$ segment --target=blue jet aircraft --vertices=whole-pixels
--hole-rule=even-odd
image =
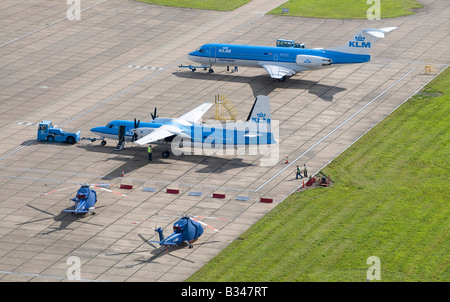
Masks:
[[[370,61],[371,56],[369,54],[375,42],[379,39],[385,37],[385,34],[395,29],[397,27],[388,27],[379,29],[367,28],[360,30],[343,46],[324,49],[320,48],[309,49],[305,48],[304,44],[297,44],[290,40],[277,40],[277,47],[243,45],[223,44],[205,44],[189,54],[187,58],[202,65],[200,66],[178,66],[181,67],[189,67],[193,72],[198,68],[209,69],[209,73],[213,72],[212,65],[234,66],[237,71],[237,66],[256,67],[263,67],[271,77],[282,81],[298,72],[336,66],[341,64],[364,63]]]
[[[168,146],[173,143],[180,145],[187,142],[191,144],[191,146],[205,148],[216,148],[226,146],[232,146],[265,145],[276,144],[272,131],[271,120],[270,100],[267,96],[259,95],[256,99],[249,115],[245,122],[238,122],[227,124],[206,125],[198,122],[213,104],[211,103],[205,103],[177,118],[160,118],[156,116],[156,109],[151,122],[116,120],[110,122],[105,126],[92,128],[91,132],[100,135],[101,139],[110,138],[120,140],[116,150],[121,149],[126,141],[135,143],[139,145],[150,144],[156,144]],[[161,154],[165,159],[171,154],[166,150]],[[175,136],[180,139],[175,140]]]

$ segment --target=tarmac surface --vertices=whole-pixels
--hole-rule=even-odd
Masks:
[[[184,281],[302,184],[294,175],[295,167],[307,163],[310,175],[317,172],[433,78],[450,63],[450,3],[445,0],[424,0],[425,7],[412,16],[378,20],[330,20],[268,15],[264,14],[286,1],[255,0],[231,12],[206,11],[155,6],[129,0],[82,0],[80,20],[67,20],[66,13],[70,7],[63,1],[31,0],[5,0],[0,3],[0,201],[0,281],[65,281],[72,278],[74,259],[79,259],[81,281]],[[94,136],[89,130],[115,119],[148,120],[156,105],[159,116],[176,117],[205,102],[213,102],[217,93],[226,95],[238,111],[240,119],[245,120],[257,95],[267,95],[271,98],[272,120],[279,121],[279,145],[267,154],[252,155],[248,150],[238,150],[231,155],[185,155],[162,158],[163,146],[153,147],[153,161],[148,163],[146,147],[127,144],[122,151],[114,151],[116,141],[110,140],[106,146],[87,140],[72,144],[36,142],[37,124],[46,118],[67,131],[80,130],[83,137]],[[200,70],[195,73],[177,66],[193,63],[186,59],[187,53],[206,43],[216,42],[273,46],[278,38],[294,39],[310,48],[343,45],[359,28],[399,26],[374,46],[371,62],[297,74],[283,82],[271,79],[263,69],[240,68],[233,73],[217,65],[213,74]],[[204,219],[206,223],[220,230],[218,234],[208,228],[192,249],[186,247],[170,249],[168,253],[161,247],[146,243],[144,239],[156,239],[153,227],[160,226],[169,234],[176,217],[185,213],[193,215],[218,217],[229,220]],[[61,211],[70,207],[69,199],[74,197],[80,183],[109,184],[109,189],[98,188],[97,215],[76,216]],[[206,123],[214,122],[214,106],[206,114]],[[133,185],[133,190],[120,189],[120,184]],[[260,197],[273,199],[272,203],[260,203]],[[434,72],[426,74],[425,67],[430,63]],[[168,194],[166,189],[179,190],[178,194]],[[224,194],[226,198],[213,198],[214,194]]]

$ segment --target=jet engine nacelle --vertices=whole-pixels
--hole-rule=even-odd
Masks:
[[[331,59],[326,58],[317,56],[305,55],[297,55],[296,60],[296,64],[300,66],[305,67],[309,69],[315,69],[320,68],[323,66],[332,64],[331,63]]]

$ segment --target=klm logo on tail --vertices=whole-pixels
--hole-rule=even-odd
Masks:
[[[371,43],[369,42],[364,42],[366,38],[360,35],[359,36],[355,36],[355,40],[357,41],[349,41],[349,47],[364,48],[371,48]]]
[[[252,117],[252,121],[256,123],[266,123],[270,124],[270,118],[266,118],[266,113],[264,113],[260,112],[262,113],[257,113],[257,117]]]

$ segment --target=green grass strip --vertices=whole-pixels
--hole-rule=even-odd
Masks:
[[[137,1],[153,4],[161,5],[165,6],[178,7],[190,8],[208,10],[226,11],[230,11],[235,9],[249,2],[251,0],[139,0]]]
[[[319,18],[350,19],[367,19],[367,11],[375,4],[367,4],[367,1],[363,0],[291,0],[270,12],[271,14]],[[422,8],[423,6],[418,2],[411,0],[381,0],[380,5],[380,18],[390,18],[414,14],[414,9]],[[282,14],[282,8],[289,8],[289,14]]]
[[[364,0],[291,0],[270,12],[270,14],[295,16],[334,19],[366,19],[368,9],[372,7],[374,3],[369,4]],[[201,9],[206,10],[229,11],[233,10],[249,2],[251,0],[157,0],[137,0],[141,2],[166,6],[177,7]],[[424,6],[413,0],[381,0],[380,5],[381,18],[390,18],[414,14],[415,10]],[[289,13],[282,13],[282,8],[289,8]]]
[[[401,106],[328,165],[322,172],[331,175],[334,183],[332,187],[309,190],[291,195],[276,207],[189,279],[193,281],[365,281],[368,268],[366,261],[372,255],[381,259],[381,281],[450,281],[450,242],[449,238],[450,222],[449,149],[450,131],[450,70],[446,69],[421,91]]]

